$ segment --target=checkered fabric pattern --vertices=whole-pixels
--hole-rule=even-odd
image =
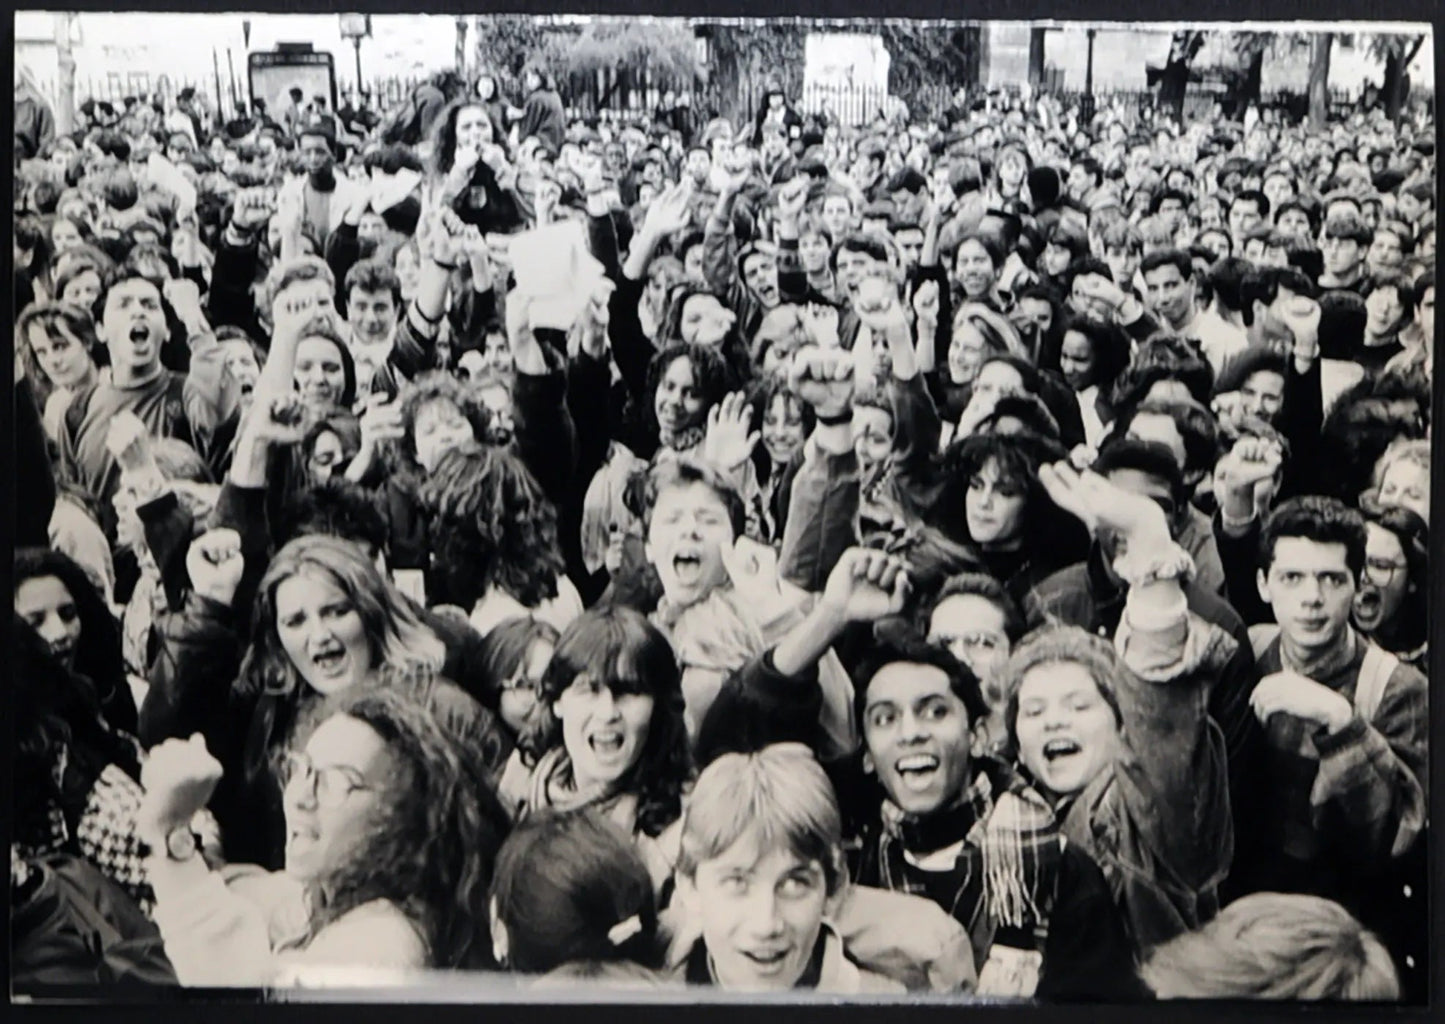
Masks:
[[[144,793],[140,785],[115,765],[108,765],[101,773],[89,795],[77,831],[77,839],[81,854],[134,898],[147,913],[153,904],[153,896],[146,877],[144,845],[136,833],[136,818]]]

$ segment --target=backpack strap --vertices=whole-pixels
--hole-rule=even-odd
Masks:
[[[1400,664],[1399,658],[1372,642],[1367,642],[1355,690],[1354,705],[1357,715],[1367,723],[1372,721],[1379,708],[1388,687],[1389,681]]]

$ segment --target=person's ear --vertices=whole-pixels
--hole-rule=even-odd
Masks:
[[[822,916],[824,921],[831,923],[836,920],[849,895],[851,887],[847,873],[846,864],[842,851],[838,850],[835,858],[836,862],[833,867],[833,876],[835,880],[835,888],[825,899]]]
[[[876,764],[870,751],[865,750],[861,762],[863,771],[867,774],[872,775],[876,774]]]
[[[1261,600],[1268,604],[1272,604],[1272,599],[1266,571],[1262,569],[1256,571],[1256,580],[1257,590]]]
[[[991,740],[988,717],[984,717],[972,722],[970,730],[970,746],[969,751],[970,757],[977,756],[987,752]]]

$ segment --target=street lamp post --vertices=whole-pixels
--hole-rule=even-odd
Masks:
[[[370,14],[339,14],[340,34],[345,39],[349,39],[353,42],[355,54],[356,86],[358,97],[363,89],[360,51],[362,39],[371,35]]]

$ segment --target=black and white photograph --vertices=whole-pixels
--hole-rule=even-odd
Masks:
[[[1437,176],[1434,32],[1413,21],[1120,22],[405,13],[17,12],[14,16],[13,363],[10,897],[12,1002],[172,1000],[238,992],[297,1002],[1080,1005],[1247,1000],[1425,1009],[1431,998],[1429,591]]]

